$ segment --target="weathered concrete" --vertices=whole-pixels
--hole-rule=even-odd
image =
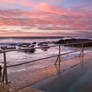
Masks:
[[[38,90],[34,88],[31,88],[27,87],[18,91],[19,92],[44,92],[39,90]]]

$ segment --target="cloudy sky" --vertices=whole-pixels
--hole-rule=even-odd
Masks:
[[[0,37],[3,36],[70,36],[87,36],[92,37],[92,0],[0,0]]]

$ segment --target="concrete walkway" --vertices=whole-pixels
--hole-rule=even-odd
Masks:
[[[38,90],[34,88],[31,88],[27,87],[18,91],[19,92],[44,92],[39,90]]]
[[[14,90],[7,85],[4,84],[0,82],[0,92],[15,92],[15,90]],[[38,90],[34,88],[27,87],[18,91],[16,92],[44,92],[39,90]]]
[[[84,55],[84,59],[83,57],[76,57],[72,59],[62,62],[61,62],[60,66],[58,65],[54,65],[54,64],[44,68],[34,71],[29,71],[31,70],[18,72],[16,73],[12,73],[8,75],[8,78],[11,83],[9,85],[15,89],[18,90],[34,84],[34,83],[39,82],[39,81],[49,77],[53,75],[55,75],[59,73],[59,72],[63,72],[70,68],[71,68],[83,62],[85,62],[89,59],[92,59],[92,53],[87,53],[89,54]],[[25,92],[23,91],[18,91],[21,92]],[[40,92],[39,90],[38,92]]]

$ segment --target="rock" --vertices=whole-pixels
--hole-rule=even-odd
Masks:
[[[31,43],[35,45],[37,43],[35,42]]]
[[[23,47],[27,47],[32,44],[29,43],[22,43],[17,46]]]
[[[48,42],[41,42],[37,45],[40,46],[44,44],[48,44]]]
[[[55,41],[52,43],[57,44],[65,44],[65,41],[61,39],[61,40],[55,42]]]
[[[9,86],[2,83],[0,83],[0,92],[15,92],[13,88],[9,87]]]
[[[89,39],[74,39],[74,38],[71,38],[71,39],[64,39],[65,40],[61,39],[61,40],[54,42],[55,44],[68,44],[63,46],[73,46],[73,47],[82,47],[82,43],[84,43],[84,45],[83,45],[84,47],[91,47],[92,46],[92,42],[89,42],[89,41],[92,41],[92,40],[89,40]],[[88,42],[88,43],[85,43],[85,42]],[[73,43],[76,43],[76,44],[73,44]],[[70,43],[70,44],[69,43]],[[72,44],[71,44],[72,43]]]

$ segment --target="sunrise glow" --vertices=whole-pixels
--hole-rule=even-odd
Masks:
[[[44,36],[54,36],[70,35],[74,35],[78,36],[82,34],[84,36],[91,36],[92,28],[92,1],[90,0],[0,0],[0,36],[37,36],[43,36],[44,33]]]

